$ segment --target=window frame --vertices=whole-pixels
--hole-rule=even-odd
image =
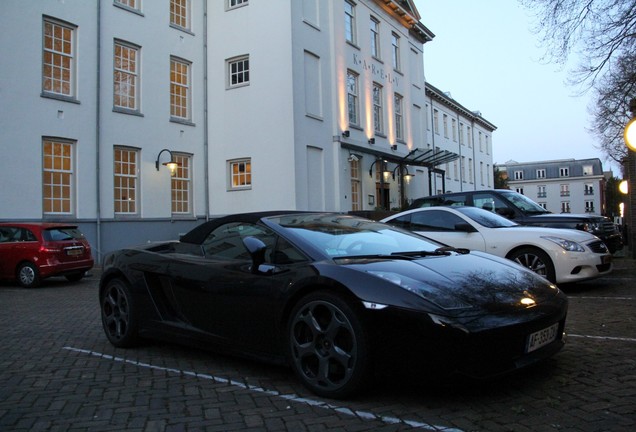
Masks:
[[[43,16],[42,27],[42,61],[41,65],[42,69],[41,75],[42,81],[41,85],[43,96],[51,97],[64,100],[77,101],[77,50],[76,34],[77,26],[67,22],[47,16]],[[61,51],[54,48],[56,44],[55,40],[56,28],[60,28],[63,34],[62,41],[62,46],[67,43],[71,49]],[[47,25],[51,25],[51,35],[52,39],[49,44],[47,41]],[[68,91],[56,91],[57,86],[62,88],[68,86]],[[67,41],[65,35],[67,30],[70,34]],[[69,75],[67,79],[63,79],[65,72]],[[65,68],[55,65],[65,65]],[[51,70],[47,75],[47,69]],[[50,54],[51,59],[47,61]]]
[[[251,158],[238,158],[238,159],[227,160],[228,178],[228,191],[233,191],[248,190],[252,189],[253,182],[252,181],[252,175]],[[245,165],[245,169],[241,172],[240,168],[241,163]],[[236,166],[238,167],[238,171],[235,175],[234,168]],[[239,180],[235,185],[235,179]],[[243,182],[243,184],[239,183]]]
[[[372,94],[373,114],[374,130],[375,134],[384,134],[384,125],[383,92],[383,86],[376,82],[373,83]]]
[[[351,70],[347,70],[346,79],[347,103],[348,124],[354,126],[359,126],[360,122],[359,90],[359,74]],[[351,83],[354,83],[354,88],[351,87]]]
[[[250,58],[249,54],[233,57],[226,60],[227,81],[226,88],[230,89],[242,87],[250,85]],[[239,70],[240,69],[233,70],[234,65],[239,65],[241,62],[243,69]]]
[[[115,6],[125,9],[129,11],[135,12],[139,13],[141,10],[141,0],[114,0],[113,2]]]
[[[179,164],[174,174],[171,178],[171,213],[173,217],[184,217],[193,215],[192,200],[192,154],[172,152],[173,160]]]
[[[113,109],[117,111],[140,113],[140,93],[141,83],[139,71],[141,62],[140,53],[140,47],[122,40],[115,39],[113,46]],[[132,96],[133,102],[133,107],[121,105],[117,103],[118,98],[117,85],[121,86],[122,82],[117,80],[118,73],[132,77],[133,84],[131,85],[134,87]],[[119,47],[129,50],[135,53],[135,69],[132,71],[117,67],[117,48]],[[130,98],[131,96],[128,94],[122,96],[125,97]],[[121,91],[119,97],[122,98]]]
[[[370,40],[370,52],[372,57],[379,60],[381,59],[380,34],[380,21],[376,18],[374,16],[370,16],[369,22]]]
[[[394,95],[394,107],[395,137],[397,141],[404,141],[405,137],[404,122],[404,97],[400,94],[396,92]]]
[[[226,6],[227,10],[232,10],[246,6],[249,4],[249,0],[227,0]]]
[[[362,193],[360,173],[360,159],[350,159],[350,169],[351,191],[351,211],[358,211],[362,210]]]
[[[191,9],[191,0],[170,0],[170,26],[180,30],[191,31],[191,22],[192,18]],[[177,8],[181,10],[177,12]]]
[[[395,71],[400,72],[401,70],[401,66],[400,43],[400,37],[396,32],[392,32],[391,36],[392,50],[392,66]]]
[[[138,216],[140,213],[140,202],[139,195],[141,191],[139,170],[140,150],[136,148],[124,146],[114,146],[113,153],[113,203],[114,205],[113,210],[115,217]],[[134,155],[134,161],[130,162],[130,158],[126,161],[121,158],[117,158],[119,151],[121,154]],[[130,192],[134,191],[132,200],[129,195],[124,196],[120,193],[118,197],[117,190]],[[122,211],[124,202],[129,211]],[[118,183],[117,179],[129,179],[124,182]],[[122,169],[126,165],[128,170],[118,169],[118,163]],[[132,166],[133,173],[129,172]],[[130,211],[131,205],[133,210]]]
[[[170,58],[170,117],[172,121],[185,122],[190,122],[192,119],[192,102],[191,73],[192,63],[184,59],[172,56]],[[177,77],[186,77],[186,83],[175,79]],[[176,70],[175,65],[185,69],[185,74],[180,70]],[[176,99],[185,100],[185,104],[183,103],[177,104]],[[185,111],[185,115],[180,115],[180,111]],[[176,90],[180,90],[178,93]]]
[[[43,137],[42,142],[42,212],[43,216],[71,216],[75,214],[75,157],[76,141],[50,137]],[[48,154],[46,149],[48,143],[52,148]],[[54,211],[58,202],[60,210]],[[59,147],[62,151],[57,151],[54,147]],[[50,163],[47,163],[47,157],[50,157]],[[68,154],[64,151],[68,148]]]
[[[344,11],[345,16],[344,17],[345,21],[344,25],[345,41],[351,44],[355,45],[357,44],[356,27],[356,12],[355,14],[356,5],[353,1],[345,0]],[[347,8],[350,7],[350,9]]]

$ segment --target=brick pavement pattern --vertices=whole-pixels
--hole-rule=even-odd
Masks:
[[[535,367],[500,379],[477,383],[459,379],[440,384],[422,378],[379,382],[366,393],[350,401],[323,400],[307,392],[288,369],[153,341],[137,349],[116,349],[108,343],[101,329],[97,296],[98,271],[72,285],[61,279],[47,280],[41,288],[26,290],[8,282],[0,282],[0,431],[357,431],[386,431],[419,430],[457,432],[482,431],[508,432],[513,431],[636,431],[636,261],[618,257],[613,275],[600,279],[563,288],[571,300],[567,326],[568,342],[562,353]]]

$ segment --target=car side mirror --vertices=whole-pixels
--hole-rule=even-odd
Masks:
[[[455,231],[464,232],[468,233],[477,232],[477,230],[471,225],[467,223],[459,223],[455,225]]]
[[[255,237],[249,236],[242,239],[243,243],[251,257],[252,261],[251,272],[254,273],[259,273],[259,268],[265,261],[265,254],[267,247],[265,243],[261,240]]]

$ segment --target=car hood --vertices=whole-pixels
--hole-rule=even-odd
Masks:
[[[378,260],[368,259],[356,262],[354,258],[346,265],[366,275],[358,281],[369,287],[379,284],[372,284],[373,278],[382,280],[386,284],[397,286],[410,293],[450,314],[468,314],[501,313],[534,307],[548,301],[561,294],[557,287],[545,279],[508,260],[478,252],[468,254],[454,254],[450,256],[428,257],[412,260]],[[390,289],[382,290],[367,288],[367,292],[377,303],[409,307],[417,304],[412,295],[406,304],[398,305],[393,303],[396,298]]]
[[[517,226],[498,228],[492,228],[504,235],[509,234],[532,238],[533,237],[557,237],[581,243],[586,243],[594,240],[598,240],[598,237],[586,231],[561,228],[554,228],[531,226],[526,226],[521,225]]]

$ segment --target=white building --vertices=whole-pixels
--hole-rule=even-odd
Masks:
[[[0,220],[66,220],[79,223],[100,257],[101,253],[129,244],[174,238],[205,219],[228,213],[280,209],[321,210],[345,212],[399,207],[407,200],[439,191],[488,188],[492,183],[492,124],[424,82],[424,45],[435,37],[422,23],[413,2],[401,0],[150,0],[5,0],[0,3],[0,56],[1,149],[6,164],[0,174]],[[165,165],[172,157],[179,165],[173,177]]]
[[[601,161],[597,158],[575,160],[573,159],[551,160],[521,163],[514,161],[508,161],[505,165],[499,166],[500,171],[506,171],[509,188],[525,195],[551,212],[556,213],[573,213],[578,214],[585,213],[602,215],[605,211],[604,205],[605,177]]]

